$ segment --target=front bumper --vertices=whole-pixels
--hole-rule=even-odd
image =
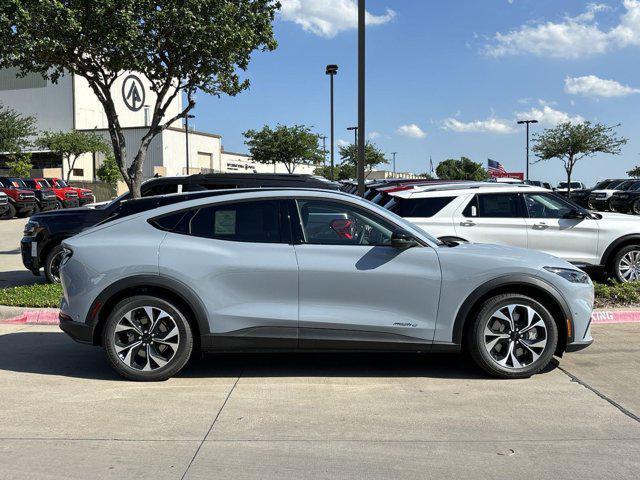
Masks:
[[[24,266],[33,273],[37,275],[39,274],[39,270],[41,266],[39,263],[39,252],[38,250],[39,246],[37,242],[34,237],[23,237],[20,243],[22,261]]]
[[[610,201],[611,207],[615,211],[624,213],[630,211],[632,203],[638,198],[620,198],[613,196]]]
[[[80,207],[81,206],[83,206],[87,204],[93,203],[95,202],[95,198],[92,196],[86,196],[84,197],[79,197],[78,199]]]
[[[588,208],[588,204],[589,198],[588,196],[571,196],[570,199],[571,200],[575,203],[584,208]]]
[[[64,207],[67,208],[75,208],[79,206],[79,202],[78,198],[67,198],[62,201]]]
[[[45,211],[54,210],[56,207],[56,202],[55,198],[51,199],[44,199],[39,201],[39,206],[41,211]]]
[[[17,212],[20,213],[27,211],[33,211],[35,208],[37,204],[35,199],[31,199],[27,200],[19,200],[14,203]]]
[[[593,339],[585,341],[573,342],[567,345],[565,352],[569,353],[579,351],[584,349],[588,347],[593,343]]]
[[[595,209],[598,210],[605,210],[607,207],[608,199],[606,198],[595,198],[591,197],[590,199],[589,197],[589,208]]]

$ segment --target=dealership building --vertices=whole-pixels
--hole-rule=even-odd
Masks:
[[[110,144],[107,119],[102,106],[86,81],[81,77],[70,74],[63,77],[55,84],[36,74],[19,77],[14,69],[2,69],[0,73],[0,104],[13,109],[21,114],[36,117],[38,131],[93,131],[105,137],[106,141]],[[270,165],[253,162],[249,155],[224,151],[221,135],[191,129],[187,132],[182,122],[176,122],[155,137],[149,147],[143,170],[144,177],[149,178],[155,175],[172,176],[197,173],[228,172],[287,173],[283,165]],[[118,78],[113,87],[113,97],[125,138],[128,152],[131,157],[135,154],[151,120],[151,112],[156,99],[149,82],[145,77],[135,72],[126,72]],[[34,150],[32,154],[33,174],[66,177],[69,167],[63,159],[51,152]],[[75,162],[71,174],[71,180],[92,181],[102,160],[102,155],[85,154]],[[182,97],[178,94],[167,109],[166,117],[171,118],[183,109]],[[312,173],[313,168],[304,166],[296,168],[296,173]],[[5,155],[0,151],[0,172],[4,166]],[[187,173],[187,144],[189,155],[189,170]]]

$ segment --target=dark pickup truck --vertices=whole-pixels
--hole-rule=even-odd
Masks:
[[[83,207],[59,210],[34,215],[25,226],[21,246],[22,260],[25,267],[36,275],[40,275],[40,269],[43,268],[47,281],[52,283],[59,282],[59,263],[62,257],[61,242],[87,228],[122,215],[135,209],[149,209],[158,207],[156,200],[148,198],[132,200],[130,194],[126,193],[107,203],[99,204],[94,207]],[[235,188],[244,189],[278,187],[294,188],[299,187],[339,190],[339,184],[327,181],[323,178],[307,175],[265,174],[205,174],[186,177],[161,177],[148,180],[141,187],[141,197],[168,196],[169,200],[161,200],[171,202],[184,200],[183,195],[169,195],[178,193],[197,192],[212,193],[208,191]]]

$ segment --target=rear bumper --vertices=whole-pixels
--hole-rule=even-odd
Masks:
[[[84,323],[76,322],[71,319],[68,315],[61,313],[59,315],[59,323],[60,329],[68,335],[74,340],[80,343],[87,344],[93,344],[93,327]]]

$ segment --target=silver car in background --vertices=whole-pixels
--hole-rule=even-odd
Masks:
[[[164,380],[180,372],[197,346],[202,351],[362,350],[457,351],[467,348],[478,365],[494,377],[525,378],[542,370],[555,355],[584,348],[592,342],[589,325],[593,302],[593,287],[588,276],[564,260],[542,253],[519,248],[481,244],[447,245],[382,207],[345,193],[300,189],[272,189],[256,191],[229,190],[215,197],[191,200],[103,223],[63,242],[61,328],[77,341],[104,347],[109,362],[120,375],[133,380]]]

